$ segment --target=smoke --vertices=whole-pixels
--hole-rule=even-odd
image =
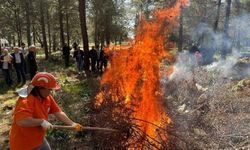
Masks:
[[[238,79],[250,76],[250,64],[249,60],[244,60],[244,58],[242,58],[242,54],[234,49],[233,48],[232,54],[227,57],[227,59],[219,59],[218,61],[214,61],[212,64],[208,65],[199,66],[199,68],[206,70],[204,73],[210,73],[216,75],[213,77],[219,79],[223,78]],[[197,70],[198,67],[195,62],[195,58],[194,55],[190,54],[187,52],[181,52],[183,53],[179,53],[176,63],[174,65],[173,73],[169,76],[168,80],[173,80],[177,81],[186,80],[192,79],[195,74],[195,69]],[[166,84],[166,78],[165,78],[161,80],[163,84],[164,81]]]
[[[217,78],[234,78],[239,76],[243,72],[237,72],[237,68],[236,64],[238,63],[240,55],[240,53],[233,51],[232,55],[228,56],[226,60],[224,59],[220,59],[219,61],[215,62],[210,65],[205,66],[205,69],[209,72],[216,72],[217,74]]]
[[[229,26],[228,37],[221,28],[217,30],[219,31],[214,31],[212,26],[203,22],[198,23],[196,27],[191,29],[191,38],[198,47],[202,54],[203,63],[204,64],[200,67],[208,73],[213,74],[213,77],[218,81],[222,78],[234,79],[238,79],[245,78],[250,76],[250,18],[250,14],[246,14],[232,18],[231,18]],[[169,80],[180,81],[184,79],[191,79],[195,74],[196,67],[195,62],[195,56],[187,51],[183,52],[178,54],[177,60],[173,66],[173,72],[170,76],[166,77],[167,76],[162,77],[161,82],[162,85],[166,84]]]
[[[232,43],[231,39],[226,36],[225,35],[223,32],[214,32],[214,31],[211,26],[203,22],[202,22],[198,24],[196,28],[192,29],[191,30],[193,34],[191,36],[192,40],[197,42],[195,42],[199,48],[203,56],[203,64],[205,64],[205,65],[213,63],[216,59],[215,60],[215,55],[219,55],[217,57],[224,54],[225,55],[230,52],[232,47]]]
[[[250,42],[250,14],[243,14],[243,15],[236,17],[231,20],[230,26],[229,33],[233,40],[232,41],[233,46],[238,50],[236,51],[246,52],[250,52],[249,50]]]
[[[173,73],[169,76],[169,80],[174,80],[172,79],[177,80],[188,79],[192,77],[192,69],[195,65],[195,61],[193,60],[195,60],[194,55],[190,54],[187,52],[183,52],[178,54],[177,62],[174,64],[174,68]]]
[[[239,62],[241,57],[246,56],[250,56],[250,14],[245,14],[243,15],[234,17],[230,21],[228,36],[222,31],[214,32],[213,27],[201,21],[196,27],[191,30],[192,35],[190,35],[195,44],[197,45],[202,54],[203,58],[203,65],[208,65],[204,68],[208,71],[214,71],[218,72],[218,77],[242,77],[250,75],[249,66],[249,62],[245,62],[241,63]],[[174,65],[174,71],[170,78],[171,79],[175,78],[178,79],[185,78],[189,77],[192,71],[192,67],[194,66],[194,62],[192,60],[194,59],[192,55],[184,52],[178,55],[178,61]],[[241,69],[242,66],[245,69]]]
[[[233,48],[236,48],[238,52],[239,51],[243,52],[248,51],[249,53],[250,41],[250,16],[249,14],[245,14],[243,15],[234,17],[230,21],[228,36],[224,32],[223,30],[215,32],[212,27],[212,26],[203,22],[198,23],[196,27],[195,28],[191,28],[191,31],[192,35],[190,35],[192,40],[199,46],[200,50],[204,56],[204,64],[211,64],[215,59],[215,55],[222,56],[226,55],[231,53]]]

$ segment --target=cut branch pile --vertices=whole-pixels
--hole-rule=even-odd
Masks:
[[[92,139],[97,149],[117,149],[121,150],[130,148],[139,149],[164,149],[167,145],[167,130],[160,127],[150,122],[136,118],[135,119],[133,115],[134,111],[132,107],[125,104],[125,97],[116,93],[118,96],[118,100],[113,102],[112,98],[112,94],[106,94],[110,92],[106,89],[102,91],[106,92],[101,105],[96,108],[96,105],[92,107],[93,109],[94,116],[92,117],[90,122],[91,126],[97,126],[102,127],[111,128],[121,131],[117,133],[114,133],[92,132]],[[158,134],[158,139],[149,136],[136,122],[145,122],[152,126],[154,126]],[[135,106],[139,104],[134,104],[133,107],[137,107]]]

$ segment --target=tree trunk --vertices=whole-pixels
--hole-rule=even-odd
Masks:
[[[227,42],[225,42],[229,40],[228,30],[229,28],[229,20],[231,9],[231,0],[227,0],[227,3],[226,12],[224,26],[224,34],[223,38],[224,38],[222,42],[223,42],[222,44],[221,55],[222,59],[225,59],[227,54],[230,52],[230,48],[227,46]]]
[[[230,14],[231,10],[231,0],[227,0],[226,15],[225,16],[224,29],[224,33],[227,37],[228,35],[229,21]]]
[[[18,33],[19,35],[18,42],[18,47],[20,47],[22,42],[22,31],[21,27],[20,18],[17,20],[19,20],[18,23],[18,31],[19,29]]]
[[[52,50],[53,48],[53,51],[56,51],[57,44],[56,39],[56,34],[54,30],[53,32],[53,37],[52,38],[53,44],[52,48],[53,46]]]
[[[2,54],[2,48],[1,37],[0,38],[0,57]]]
[[[31,19],[32,25],[31,23],[32,29],[32,38],[31,42],[33,39],[33,45],[36,45],[36,32],[35,23],[35,19],[33,18]],[[33,11],[34,13],[34,6],[31,2],[33,1],[31,0],[29,0],[30,4],[30,9],[31,15]],[[35,17],[32,15],[31,16],[31,17]]]
[[[87,71],[89,71],[89,63],[90,65],[89,57],[89,53],[88,36],[87,30],[86,19],[86,1],[84,0],[79,0],[79,10],[80,20],[81,30],[83,43],[85,55],[84,59],[84,63],[85,67],[84,69]]]
[[[47,23],[48,31],[49,45],[48,49],[49,51],[49,55],[51,55],[51,31],[50,18],[49,9],[47,9]]]
[[[60,44],[61,48],[62,48],[65,42],[64,34],[63,21],[62,6],[62,1],[60,0],[58,0],[59,8],[59,20],[60,30],[60,34],[61,46]]]
[[[237,15],[240,15],[241,13],[241,4],[240,0],[235,0],[236,5],[236,9]]]
[[[100,37],[101,45],[101,49],[104,48],[105,45],[104,44],[105,42],[104,33],[101,33]]]
[[[121,46],[122,43],[123,38],[122,40],[122,34],[119,39],[119,43]]]
[[[67,11],[66,14],[66,24],[67,38],[67,44],[70,45],[70,33],[69,20],[69,15]]]
[[[220,16],[221,4],[221,0],[218,0],[217,9],[216,20],[215,18],[214,27],[213,29],[216,33],[218,26]]]
[[[13,46],[15,46],[16,42],[15,36],[13,36]]]
[[[35,26],[34,23],[32,28],[33,32],[33,45],[36,45],[36,35]]]
[[[178,47],[178,51],[181,52],[182,51],[183,39],[183,6],[181,9],[181,12],[179,20],[179,32]]]
[[[97,13],[95,14],[94,25],[94,40],[96,48],[98,45],[99,47],[98,35],[98,31],[99,33],[98,29],[98,25],[97,21],[98,23],[97,18]],[[97,12],[97,11],[96,10],[96,12]]]
[[[47,60],[49,57],[48,53],[48,49],[46,35],[45,25],[44,14],[44,7],[45,9],[44,4],[44,0],[40,0],[40,11],[41,15],[40,13],[41,17],[41,21],[42,33],[42,37],[43,41],[42,41],[45,53],[45,59]]]
[[[22,28],[20,14],[21,14],[20,9],[21,11],[21,6],[20,3],[18,7],[19,7],[17,14],[18,20],[19,37],[18,41],[18,45],[20,48],[22,41],[22,35],[23,37],[22,32]]]
[[[106,17],[105,23],[106,21],[105,26],[105,36],[106,44],[109,45],[110,45],[110,27],[112,20],[111,16],[109,16],[111,15],[106,12],[105,19]]]
[[[27,39],[27,43],[29,47],[31,44],[31,31],[30,27],[31,29],[30,16],[30,5],[31,1],[30,0],[26,0],[25,3],[26,18],[27,26],[26,24]]]
[[[9,40],[9,45],[7,46],[11,46],[12,42],[12,35],[8,35],[7,38],[8,42]]]
[[[21,20],[20,16],[21,12],[20,13],[21,7],[20,3],[18,6],[19,7],[17,12],[17,16],[18,20],[17,18],[18,23],[17,21],[18,25],[18,32],[19,34],[18,45],[20,48],[22,41],[22,35],[23,37],[22,32]]]
[[[18,15],[19,15],[16,9],[14,10],[15,18],[15,24],[17,37],[18,43],[19,46],[20,44],[20,31],[19,26],[20,28],[19,23],[19,19]],[[16,44],[15,42],[14,45],[12,46],[17,46],[15,44]]]

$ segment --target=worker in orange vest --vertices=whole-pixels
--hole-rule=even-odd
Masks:
[[[54,127],[48,120],[48,115],[53,114],[57,119],[61,121],[67,125],[72,126],[76,131],[80,131],[83,127],[78,123],[74,122],[63,112],[55,101],[51,94],[51,90],[57,90],[61,88],[57,83],[55,78],[52,74],[45,72],[38,72],[33,78],[31,82],[32,88],[25,89],[18,91],[20,96],[17,102],[13,115],[13,120],[10,132],[10,149],[13,150],[41,150],[39,149],[47,150],[51,149],[45,137],[45,131]]]

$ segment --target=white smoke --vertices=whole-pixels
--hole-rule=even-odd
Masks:
[[[192,35],[190,35],[193,41],[198,45],[203,57],[204,64],[209,64],[200,66],[208,72],[216,72],[216,77],[221,78],[239,78],[246,77],[250,76],[250,62],[245,62],[241,64],[241,57],[245,56],[250,57],[250,14],[245,14],[231,19],[229,27],[229,38],[225,38],[225,35],[222,29],[220,31],[214,32],[212,26],[209,25],[203,22],[198,24],[196,27],[191,30]],[[194,74],[193,69],[198,66],[195,66],[195,60],[194,56],[187,51],[178,54],[178,58],[176,63],[174,65],[174,71],[171,75],[167,80],[178,80],[191,78]],[[229,53],[224,60],[221,57],[221,53],[224,49],[228,49]],[[166,78],[163,79],[166,80]]]
[[[248,51],[249,53],[250,41],[250,14],[243,14],[243,15],[235,17],[236,18],[231,19],[230,24],[229,33],[233,40],[233,46],[237,48],[238,51]]]
[[[192,68],[195,67],[195,60],[194,55],[192,55],[187,52],[181,52],[183,53],[179,53],[178,56],[177,61],[174,65],[174,72],[170,75],[169,80],[179,80],[192,78]]]
[[[235,72],[234,67],[238,61],[238,60],[240,56],[240,54],[234,51],[232,54],[233,55],[228,56],[226,60],[222,59],[218,60],[220,61],[215,62],[210,65],[205,66],[205,69],[207,69],[207,71],[211,72],[215,72],[215,70],[218,74],[218,77],[226,78],[227,77],[231,77],[233,76]]]

